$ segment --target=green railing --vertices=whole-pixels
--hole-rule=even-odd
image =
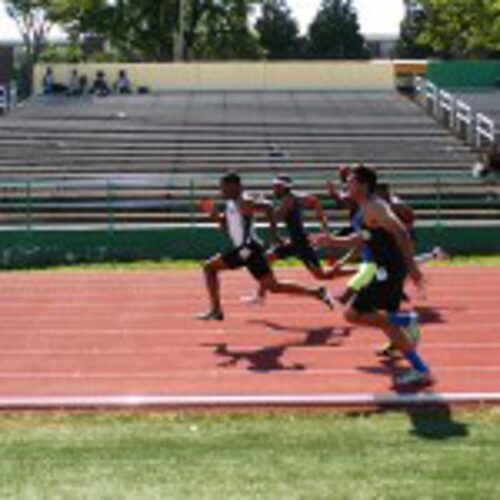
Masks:
[[[0,209],[3,220],[0,242],[0,266],[7,268],[37,267],[72,262],[85,262],[148,259],[203,259],[227,245],[227,239],[210,225],[197,209],[197,199],[217,195],[219,175],[207,175],[202,177],[172,176],[128,179],[121,178],[89,180],[54,181],[50,180],[25,180],[0,183]],[[456,252],[500,252],[500,202],[498,194],[498,181],[481,182],[463,174],[436,175],[429,171],[425,176],[409,174],[381,176],[383,180],[390,180],[396,192],[413,193],[408,199],[413,207],[426,215],[426,222],[418,228],[419,244],[422,250],[444,242]],[[338,210],[326,194],[325,179],[318,180],[318,174],[304,174],[294,178],[298,188],[321,195],[334,227],[347,224],[346,214]],[[486,210],[490,214],[488,223],[465,224],[461,226],[446,223],[450,212],[464,212],[468,209]],[[270,196],[270,174],[244,175],[245,181],[254,193]],[[139,223],[124,222],[130,213],[137,213]],[[468,195],[449,194],[458,188],[470,191]]]

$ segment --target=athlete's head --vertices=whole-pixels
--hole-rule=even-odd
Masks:
[[[286,196],[291,190],[293,186],[293,181],[289,176],[283,175],[278,175],[273,180],[273,189],[274,195],[278,198],[282,198]]]
[[[375,191],[377,183],[377,176],[376,171],[372,168],[362,165],[353,168],[348,179],[348,183],[349,197],[356,202],[361,202],[372,195]]]
[[[223,176],[220,182],[220,186],[222,197],[225,199],[236,199],[240,197],[242,189],[241,180],[240,176],[235,173],[229,173]]]
[[[390,188],[389,184],[385,183],[377,183],[376,189],[375,190],[375,194],[385,201],[390,202],[391,197]]]

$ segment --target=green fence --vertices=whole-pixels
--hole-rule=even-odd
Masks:
[[[447,62],[435,61],[428,62],[427,79],[441,88],[461,88],[465,87],[472,88],[491,87],[500,85],[500,60],[493,61],[451,61]]]
[[[208,195],[213,196],[217,191],[217,176],[206,176],[200,179],[181,177],[166,178],[161,181],[121,184],[117,179],[86,183],[43,181],[28,181],[0,184],[0,201],[4,214],[12,209],[17,221],[8,226],[4,225],[0,240],[0,266],[5,269],[52,266],[69,263],[175,259],[202,260],[214,253],[228,247],[227,237],[201,218],[196,206],[196,200]],[[425,182],[426,192],[412,201],[412,206],[431,212],[432,217],[417,229],[419,251],[424,251],[437,244],[445,246],[455,253],[500,253],[500,217],[485,223],[474,222],[458,225],[445,220],[444,212],[465,207],[488,207],[500,214],[499,200],[495,190],[489,192],[487,187],[476,197],[463,198],[449,195],[449,186],[469,182],[473,187],[482,186],[466,174],[432,175],[429,171],[424,177],[415,175],[389,176],[394,186],[415,186]],[[168,194],[167,198],[134,199],[133,204],[149,213],[153,210],[168,217],[175,213],[183,217],[183,223],[123,224],[120,217],[124,210],[130,209],[130,192],[137,193],[138,188],[157,192],[160,186]],[[85,193],[90,188],[93,198],[90,206],[103,217],[100,223],[77,224],[71,223],[49,224],[39,222],[38,213],[56,210],[63,214],[72,211],[83,213],[90,208]],[[299,187],[313,191],[324,190],[324,179],[318,180],[318,174],[300,175],[296,182]],[[260,174],[246,177],[253,192],[269,194],[269,174]],[[344,213],[332,212],[336,226],[347,224]],[[333,201],[324,204],[332,209]]]

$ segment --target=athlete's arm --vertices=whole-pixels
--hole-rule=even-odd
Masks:
[[[354,233],[347,236],[333,236],[329,234],[323,234],[312,236],[312,240],[315,245],[325,248],[338,248],[355,249],[362,245],[364,241],[361,234]]]
[[[364,220],[367,227],[381,227],[393,236],[398,246],[402,253],[411,278],[417,285],[421,285],[423,277],[414,259],[414,248],[413,243],[407,230],[400,219],[396,215],[387,203],[379,202],[369,202],[364,209]]]
[[[328,181],[327,186],[328,192],[331,198],[335,201],[339,208],[351,210],[353,208],[354,204],[347,194],[341,191],[339,192],[337,188],[334,183]]]
[[[324,210],[319,200],[316,196],[307,195],[302,198],[302,200],[304,207],[315,211],[317,219],[320,222],[322,231],[327,232],[328,230],[328,219]]]
[[[412,208],[408,205],[402,201],[398,201],[398,202],[391,204],[391,208],[392,208],[394,212],[407,228],[410,229],[413,227],[415,220],[415,214]]]
[[[285,219],[292,207],[292,201],[290,197],[286,196],[282,201],[280,205],[275,211],[275,220],[278,221],[282,221]]]
[[[227,225],[226,224],[226,219],[224,214],[220,213],[217,209],[215,204],[213,200],[209,199],[204,199],[199,202],[199,208],[210,217],[211,221],[219,225],[222,230],[226,230]]]
[[[263,199],[255,200],[249,199],[244,201],[243,206],[245,213],[252,215],[259,212],[265,214],[269,224],[271,241],[278,241],[278,235],[276,219],[273,207],[273,205],[270,201]]]

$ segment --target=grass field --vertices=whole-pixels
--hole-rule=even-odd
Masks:
[[[105,415],[21,414],[0,416],[0,497],[30,499],[336,499],[426,499],[500,499],[500,410],[488,409],[452,414],[447,407],[441,409],[371,415],[313,414],[181,415],[177,414]]]

